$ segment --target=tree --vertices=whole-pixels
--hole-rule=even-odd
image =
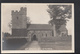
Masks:
[[[31,24],[31,22],[30,17],[27,17],[27,24]]]
[[[55,25],[56,32],[60,27],[61,25],[66,24],[66,23],[68,20],[69,19],[72,17],[71,5],[48,5],[49,9],[47,11],[50,15],[51,20],[48,22],[52,25],[56,24]]]
[[[8,24],[8,25],[11,31],[12,25],[12,19]]]

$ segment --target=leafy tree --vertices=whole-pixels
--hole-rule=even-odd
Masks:
[[[66,26],[66,23],[68,20],[69,19],[72,17],[71,5],[48,5],[48,9],[49,8],[47,11],[50,15],[51,20],[48,22],[55,27],[53,27],[54,31],[53,29],[54,35],[55,37],[56,35],[56,31],[58,33],[59,30],[57,29],[59,29],[61,25],[65,24]]]
[[[27,24],[31,24],[31,22],[30,17],[27,17]]]
[[[8,25],[11,30],[12,26],[12,19],[8,24]]]
[[[57,29],[62,25],[67,23],[65,22],[69,21],[67,20],[71,18],[72,11],[71,10],[71,5],[48,5],[49,9],[47,11],[50,15],[51,20],[48,22],[51,24],[55,24],[56,25],[56,29]]]

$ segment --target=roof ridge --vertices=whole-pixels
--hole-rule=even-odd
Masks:
[[[30,24],[28,27],[28,29],[47,29],[51,30],[52,28],[53,27],[49,24]]]

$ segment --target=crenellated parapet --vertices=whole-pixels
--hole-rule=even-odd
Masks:
[[[19,11],[15,10],[17,11],[12,10],[12,15],[26,15],[26,12],[27,8],[25,7],[21,7]]]
[[[20,13],[16,10],[17,11],[12,10],[12,15],[16,15]]]

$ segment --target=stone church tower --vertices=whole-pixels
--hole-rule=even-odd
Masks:
[[[24,8],[22,7],[21,6],[20,11],[15,10],[17,11],[12,10],[12,34],[15,35],[19,35],[19,37],[22,32],[24,36],[27,28],[27,23],[26,25],[27,21],[26,13],[27,15],[26,11],[27,11],[25,6]]]

